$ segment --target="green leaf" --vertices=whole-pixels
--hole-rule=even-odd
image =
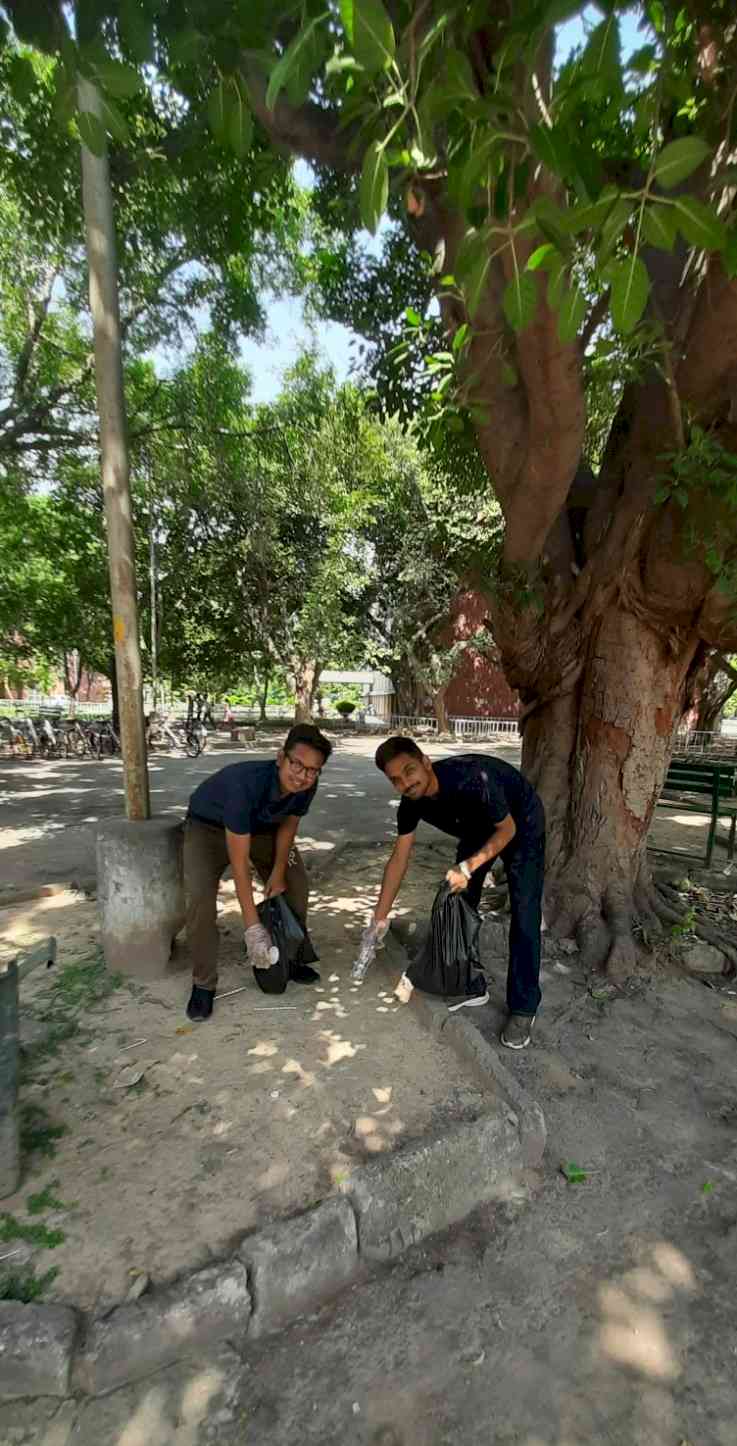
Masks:
[[[26,103],[36,85],[36,76],[32,63],[25,57],[15,53],[11,59],[8,69],[8,78],[11,91],[15,100],[22,106]]]
[[[675,211],[672,207],[668,206],[649,205],[644,209],[642,223],[642,233],[646,242],[655,247],[671,252],[675,242],[677,230],[677,219]]]
[[[561,342],[565,344],[573,342],[577,336],[586,314],[587,306],[586,297],[580,288],[574,287],[566,292],[560,307],[558,319],[558,335]]]
[[[314,18],[308,25],[295,36],[271,71],[266,93],[266,104],[268,109],[273,111],[280,92],[288,83],[292,75],[297,71],[304,52],[311,46],[314,32],[325,18],[324,14]]]
[[[555,248],[549,241],[540,246],[532,253],[527,262],[527,270],[534,271],[540,269],[547,269],[551,262],[551,258],[555,257],[557,253]]]
[[[532,321],[537,307],[538,295],[536,282],[533,276],[526,272],[520,272],[514,276],[505,289],[502,298],[502,306],[506,319],[515,331],[521,331]]]
[[[365,154],[362,170],[359,192],[360,212],[365,226],[374,235],[388,202],[389,180],[388,169],[383,150],[379,142],[373,142]]]
[[[154,36],[152,23],[138,0],[120,0],[119,25],[124,49],[137,62],[143,64],[153,62],[155,55]]]
[[[560,1168],[561,1172],[569,1183],[584,1183],[587,1179],[587,1172],[571,1160],[571,1162],[561,1163]]]
[[[99,157],[105,153],[106,141],[105,129],[96,115],[87,111],[82,111],[77,114],[77,123],[82,143],[95,155]]]
[[[458,329],[453,337],[452,348],[454,354],[456,354],[462,349],[466,342],[469,334],[470,328],[468,323],[464,322]]]
[[[581,68],[588,75],[604,78],[609,81],[618,80],[620,75],[619,58],[619,29],[616,17],[611,13],[592,32],[581,59]]]
[[[447,98],[473,102],[478,101],[479,93],[467,55],[463,52],[451,49],[446,52],[445,59],[444,90]]]
[[[574,169],[573,154],[566,138],[559,128],[535,125],[530,130],[528,139],[534,155],[550,171],[563,178],[569,177]]]
[[[249,105],[237,78],[233,78],[227,92],[227,139],[231,149],[238,158],[242,159],[250,149],[253,137],[253,118]]]
[[[600,264],[613,249],[630,220],[631,215],[632,203],[620,196],[615,202],[605,221],[601,225],[598,250]]]
[[[677,140],[666,145],[656,158],[654,168],[654,177],[663,188],[671,189],[692,174],[707,158],[711,153],[711,146],[702,138],[694,135]]]
[[[646,307],[650,289],[650,281],[646,267],[639,256],[633,256],[624,261],[613,263],[611,269],[611,315],[616,330],[624,335],[631,333],[637,325]]]
[[[77,93],[75,80],[64,65],[57,64],[54,77],[54,92],[52,106],[54,117],[62,126],[66,126],[75,114],[77,106]]]
[[[368,74],[376,73],[386,68],[394,58],[396,49],[394,33],[391,22],[380,0],[340,0],[341,17],[347,38],[356,58]]]
[[[209,126],[215,139],[225,147],[228,143],[228,116],[226,94],[226,83],[222,78],[210,93],[207,103],[207,114]]]
[[[111,59],[106,59],[95,63],[95,75],[102,88],[111,95],[118,98],[130,98],[140,90],[142,83],[141,77],[133,67]]]
[[[708,250],[721,250],[726,244],[727,232],[723,223],[711,208],[691,196],[678,196],[674,202],[674,208],[677,212],[678,226],[684,237],[692,246]]]
[[[406,319],[409,325],[415,328],[421,326],[421,318],[418,312],[413,307],[407,307],[405,313]]]
[[[613,211],[618,199],[619,193],[613,188],[607,188],[596,201],[590,203],[578,204],[569,209],[566,215],[567,228],[573,236],[587,229],[596,230],[606,221]]]
[[[105,95],[100,92],[100,104],[102,115],[101,117],[106,130],[121,143],[125,144],[129,141],[130,135],[126,120],[116,105]]]
[[[483,295],[486,284],[491,263],[491,251],[487,243],[478,248],[470,264],[465,267],[462,285],[468,313],[473,318],[477,310]]]

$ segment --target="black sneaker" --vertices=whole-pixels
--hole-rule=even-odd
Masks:
[[[208,1019],[212,1014],[215,995],[215,991],[206,989],[194,984],[186,1011],[188,1018],[192,1021],[198,1022]]]
[[[290,971],[289,976],[290,982],[295,982],[303,984],[314,984],[319,982],[321,977],[319,972],[304,964],[295,961],[290,967]]]
[[[473,981],[470,993],[459,1001],[448,1006],[448,1012],[455,1012],[465,1007],[479,1007],[489,1002],[489,996],[486,981],[484,975],[478,975]]]
[[[501,1034],[501,1042],[505,1047],[516,1050],[521,1050],[529,1046],[535,1021],[536,1015],[525,1015],[517,1013],[510,1013]]]

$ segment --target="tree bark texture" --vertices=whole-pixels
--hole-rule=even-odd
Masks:
[[[295,691],[295,723],[313,722],[314,698],[321,671],[321,666],[313,662],[307,662],[300,660],[293,668]]]

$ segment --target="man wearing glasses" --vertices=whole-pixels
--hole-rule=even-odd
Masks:
[[[259,920],[253,896],[251,864],[264,884],[266,898],[283,894],[302,924],[306,922],[309,881],[294,842],[301,818],[307,813],[315,795],[321,770],[331,753],[332,745],[315,726],[303,724],[293,727],[274,762],[247,761],[227,766],[203,781],[190,797],[184,836],[184,871],[187,902],[187,936],[193,959],[193,987],[186,1013],[192,1021],[206,1020],[212,1013],[217,981],[218,938],[216,905],[219,882],[227,866],[231,867],[244,922],[248,961],[254,968],[269,968],[271,939]],[[320,976],[305,965],[296,965],[292,975],[301,982],[315,982]]]

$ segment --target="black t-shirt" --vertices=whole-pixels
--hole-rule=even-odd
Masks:
[[[432,764],[440,787],[436,796],[413,800],[403,797],[398,808],[397,827],[399,835],[413,833],[421,819],[444,832],[479,846],[488,840],[496,827],[507,815],[512,815],[518,834],[530,835],[544,832],[544,817],[540,800],[531,785],[517,769],[502,760],[486,755],[465,755],[438,761]]]
[[[224,827],[234,834],[273,833],[287,816],[301,816],[307,813],[315,795],[317,784],[308,790],[282,795],[279,790],[278,771],[276,761],[265,762],[250,761],[228,765],[203,781],[190,797],[189,816]]]

